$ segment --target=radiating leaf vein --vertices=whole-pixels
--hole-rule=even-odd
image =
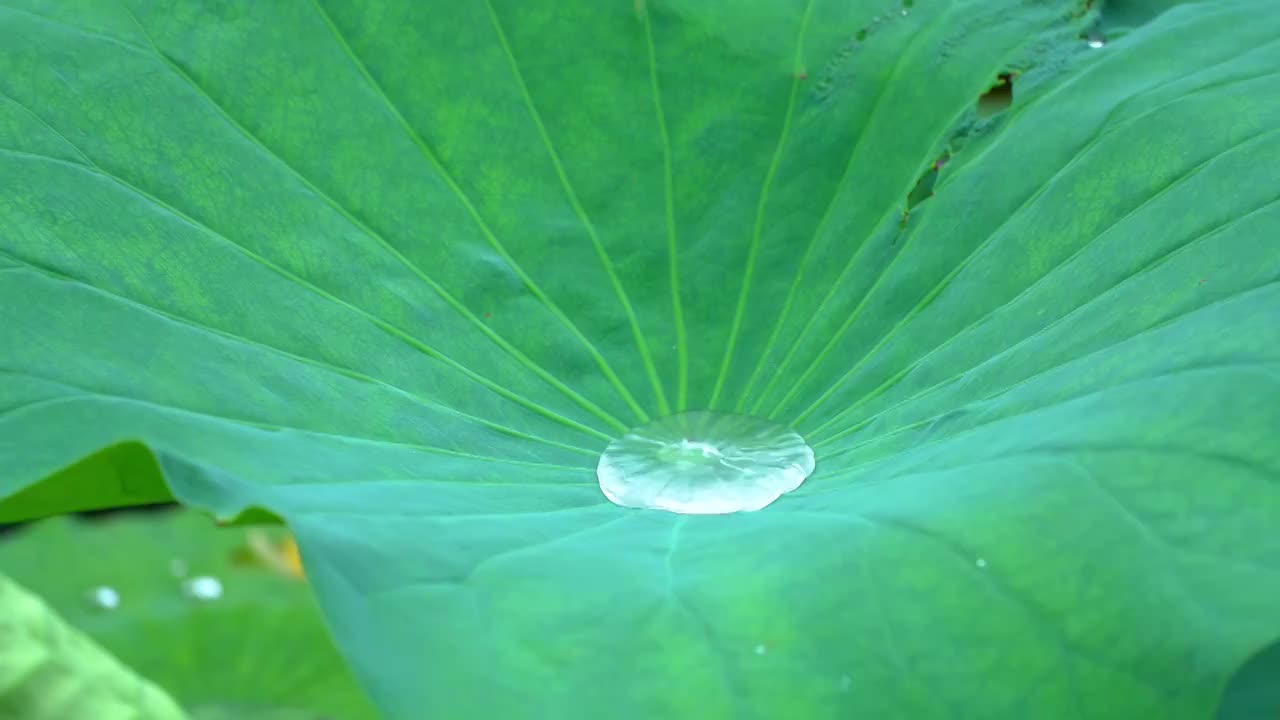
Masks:
[[[225,243],[247,258],[271,270],[287,280],[339,306],[354,312],[428,356],[437,360],[490,390],[547,418],[598,438],[608,440],[610,436],[563,416],[496,383],[473,371],[403,330],[376,315],[342,299],[281,267],[191,217],[157,197],[119,177],[101,169],[39,154],[0,149],[0,153],[26,159],[52,163],[74,170],[91,174],[114,184],[152,205],[158,210]]]
[[[266,145],[233,117],[173,60],[156,45],[139,21],[134,17],[135,22],[153,48],[155,56],[198,95],[202,97],[225,122],[264,154],[290,172],[295,178],[369,238],[389,252],[432,286],[451,308],[510,355],[521,365],[601,420],[620,431],[628,429],[626,425],[580,394],[567,386],[496,333],[436,283],[414,266],[379,234],[357,218],[348,210]],[[481,377],[450,359],[450,364],[471,377]],[[515,401],[516,394],[502,387],[502,395]],[[486,379],[485,384],[496,391],[501,386]],[[413,342],[420,350],[429,347],[415,338]],[[402,331],[396,330],[407,338],[412,337]],[[440,359],[445,357],[433,349]]]
[[[514,258],[485,221],[474,204],[423,138],[409,122],[370,72],[362,59],[357,55],[344,35],[317,0],[310,1],[346,57],[382,102],[401,128],[464,207],[490,245],[521,280],[525,286],[569,331],[583,346],[607,380],[634,411],[638,409],[634,399],[595,345],[542,289]],[[499,335],[453,299],[440,285],[388,244],[388,248],[455,309],[500,346],[513,349],[514,345]]]
[[[343,376],[384,387],[425,407],[451,415],[467,423],[473,423],[506,435],[594,457],[600,452],[536,436],[462,411],[435,401],[389,382],[350,368],[309,356],[297,354],[274,345],[239,334],[207,325],[190,318],[175,314],[50,269],[27,263],[0,250],[0,259],[13,258],[18,264],[8,268],[0,268],[0,272],[7,270],[21,270],[34,273],[59,281],[74,284],[96,294],[183,327],[224,340],[258,349]]]
[[[525,104],[570,203],[588,235],[609,281],[629,323],[641,359],[653,389],[660,413],[664,415],[671,411],[650,352],[647,341],[640,327],[632,305],[593,223],[581,203],[570,181],[525,81],[523,74],[508,41],[500,19],[490,0],[484,0],[501,47],[508,60]],[[641,422],[647,422],[650,416],[628,395],[629,403]]]
[[[1250,136],[1218,152],[1177,177],[1109,224],[1075,251],[1029,285],[1012,299],[992,310],[961,330],[905,369],[904,375],[934,352],[993,315],[1001,309],[1015,303],[1085,252],[1112,229],[1141,212],[1151,204],[1196,176],[1204,169],[1228,154],[1251,146],[1255,143],[1266,139],[1280,130],[1268,129]],[[1035,203],[1029,200],[1016,210],[929,292],[871,348],[839,377],[795,422],[800,422],[832,395],[872,358],[905,326],[936,298],[955,277],[971,262],[978,257],[985,246],[1016,217]],[[1206,238],[1214,235],[1267,206],[1265,205],[1240,218],[1236,218],[1175,248],[1149,263],[1136,273],[1121,280],[1114,288],[1145,272],[1178,253]],[[814,429],[816,434],[837,423],[875,394],[873,390]],[[1051,185],[1065,168],[1048,181]],[[1081,158],[1088,152],[1087,147],[1076,158]]]

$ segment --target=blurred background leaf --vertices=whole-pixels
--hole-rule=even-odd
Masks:
[[[0,574],[0,718],[19,720],[62,720],[66,718],[92,718],[96,720],[184,720],[185,716],[175,702],[152,684],[137,675],[60,618],[36,596]]]
[[[39,595],[72,625],[79,628],[128,665],[170,693],[199,720],[358,720],[377,716],[337,654],[302,575],[295,547],[283,528],[218,528],[206,515],[169,508],[160,512],[117,514],[93,519],[57,518],[30,525],[0,537],[0,569]]]

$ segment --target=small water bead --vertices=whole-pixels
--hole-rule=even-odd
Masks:
[[[596,473],[602,491],[609,500],[623,507],[656,509],[685,514],[718,514],[758,510],[798,487],[815,470],[814,452],[797,433],[773,422],[752,417],[703,411],[696,411],[662,418],[632,431],[612,442],[601,456]]]
[[[95,606],[103,610],[115,610],[120,606],[121,599],[119,592],[114,588],[107,586],[100,586],[92,589],[89,594],[90,601]]]
[[[223,587],[221,581],[214,577],[208,576],[197,576],[183,583],[184,593],[189,597],[199,601],[206,602],[219,599],[223,594]]]

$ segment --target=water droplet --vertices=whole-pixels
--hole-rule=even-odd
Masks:
[[[773,422],[746,416],[697,411],[662,418],[636,429],[609,444],[599,461],[597,474],[601,490],[609,500],[623,507],[657,509],[686,514],[716,514],[760,510],[799,486],[815,470],[814,452],[797,433]]]
[[[975,563],[978,568],[985,568],[987,565],[987,561],[983,558],[977,558]]]
[[[1088,46],[1095,49],[1102,48],[1106,45],[1105,40],[1098,38],[1092,38],[1088,40]]]
[[[90,601],[97,607],[104,610],[114,610],[119,607],[121,600],[119,592],[113,588],[108,586],[100,586],[93,588],[90,592]]]
[[[843,692],[847,692],[851,687],[852,682],[850,675],[843,675],[840,680],[840,690]]]
[[[767,653],[767,647],[763,643],[755,645],[754,650],[755,654],[762,656]]]
[[[905,7],[903,7],[900,11],[900,12],[902,16],[906,16],[909,14],[909,10]]]
[[[223,587],[221,581],[214,577],[208,576],[199,576],[190,579],[183,584],[184,594],[198,601],[213,601],[223,596]]]
[[[169,563],[169,569],[172,576],[176,578],[182,578],[187,574],[188,570],[186,562],[180,558],[172,558]]]

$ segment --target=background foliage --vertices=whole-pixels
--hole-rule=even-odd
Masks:
[[[301,579],[289,574],[287,537],[278,530],[218,528],[195,512],[167,512],[139,517],[116,517],[93,521],[65,518],[51,520],[0,538],[0,569],[29,589],[38,593],[53,610],[124,663],[166,691],[191,713],[193,720],[355,720],[376,717],[332,645],[309,590]],[[199,599],[187,584],[202,578],[217,580],[219,596]],[[119,600],[115,608],[94,601],[94,590],[108,588]],[[92,706],[76,717],[95,717]]]

